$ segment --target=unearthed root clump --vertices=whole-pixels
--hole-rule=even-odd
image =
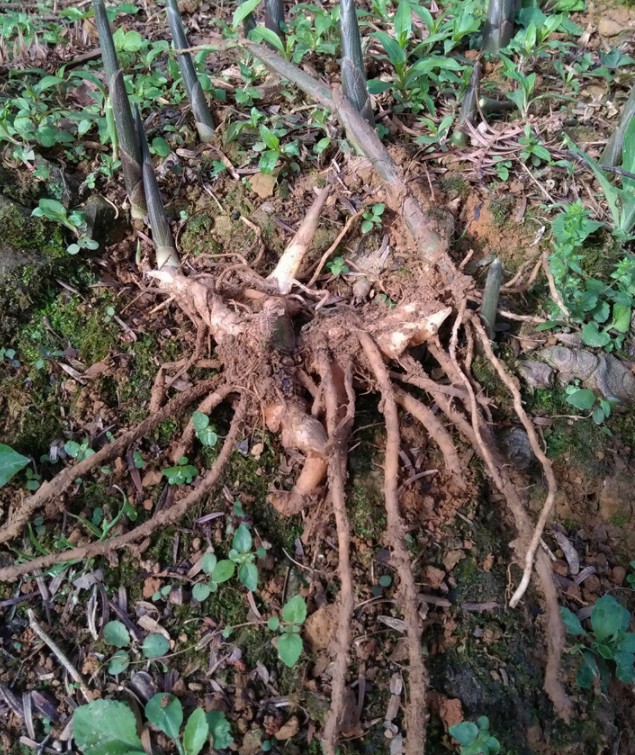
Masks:
[[[322,192],[273,275],[266,279],[243,263],[219,268],[216,275],[184,276],[178,269],[166,267],[153,274],[203,333],[211,334],[222,369],[219,378],[194,388],[168,403],[163,410],[92,457],[62,473],[14,510],[0,534],[2,544],[18,534],[34,511],[55,499],[59,502],[76,477],[122,453],[130,443],[166,417],[185,410],[190,403],[204,398],[205,412],[228,400],[235,406],[230,429],[214,465],[194,490],[132,531],[110,540],[0,570],[0,579],[12,580],[60,561],[102,554],[146,537],[156,528],[174,522],[214,487],[229,460],[237,439],[252,427],[267,426],[288,450],[299,451],[305,460],[291,491],[271,490],[270,503],[283,515],[295,514],[317,499],[328,495],[337,521],[340,582],[339,615],[330,707],[321,736],[325,753],[335,754],[346,689],[346,674],[354,596],[349,558],[350,531],[345,502],[348,439],[355,417],[355,398],[360,393],[374,392],[380,396],[386,429],[384,496],[388,524],[386,538],[398,576],[399,600],[406,626],[409,667],[409,691],[405,719],[407,754],[420,755],[424,751],[426,675],[423,658],[418,592],[404,540],[405,528],[400,509],[400,425],[398,406],[410,414],[438,447],[446,465],[439,478],[456,492],[467,491],[465,475],[452,433],[458,433],[482,459],[490,477],[507,500],[518,530],[516,557],[525,564],[522,582],[511,601],[516,606],[529,582],[540,536],[553,504],[556,481],[523,408],[518,389],[493,352],[482,324],[465,307],[472,281],[456,270],[443,241],[430,226],[430,216],[410,193],[399,170],[369,126],[341,97],[323,89],[320,94],[341,120],[351,141],[363,150],[381,178],[412,255],[411,283],[398,305],[392,309],[370,302],[356,308],[351,302],[332,298],[328,291],[310,289],[295,282],[326,194]],[[535,531],[492,438],[487,406],[470,374],[471,361],[477,342],[509,390],[534,453],[542,465],[550,488],[544,510]],[[568,719],[572,708],[558,678],[563,633],[550,566],[542,551],[536,559],[538,576],[547,611],[549,656],[544,687],[560,715]],[[409,351],[423,344],[443,377],[433,380]],[[250,44],[251,51],[288,70],[289,64]]]

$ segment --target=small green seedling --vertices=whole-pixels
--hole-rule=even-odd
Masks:
[[[84,439],[80,444],[75,441],[67,441],[64,446],[64,450],[68,456],[74,459],[78,462],[80,462],[96,453],[89,447],[89,439]]]
[[[127,627],[120,621],[114,620],[109,622],[104,626],[103,641],[117,649],[111,657],[108,664],[108,673],[115,675],[122,673],[127,669],[131,661],[130,654],[131,649],[137,652]],[[156,632],[145,637],[141,646],[141,655],[147,659],[153,659],[165,656],[169,649],[169,640],[163,635]]]
[[[615,663],[615,673],[618,679],[626,684],[632,684],[635,680],[635,633],[628,633],[631,616],[630,612],[608,593],[594,603],[591,613],[591,624],[592,632],[587,632],[575,614],[566,607],[561,608],[562,619],[568,633],[580,639],[568,652],[582,655],[582,664],[577,675],[578,684],[584,688],[591,688],[597,680],[603,690],[607,688],[610,676],[607,660]]]
[[[496,737],[492,736],[489,731],[490,724],[488,717],[482,716],[478,718],[476,723],[465,721],[459,724],[449,727],[449,734],[461,745],[460,750],[461,755],[495,755],[500,752],[500,744]]]
[[[610,416],[613,403],[619,403],[614,399],[606,399],[598,398],[591,390],[577,387],[577,385],[568,385],[566,388],[566,401],[573,406],[583,411],[588,411],[592,410],[591,416],[594,422],[599,425],[606,420]]]
[[[386,206],[382,203],[375,203],[370,210],[363,213],[363,221],[361,225],[361,229],[364,234],[368,233],[375,228],[381,227],[382,223],[382,216]]]
[[[287,667],[292,668],[300,658],[303,648],[303,642],[300,634],[302,626],[307,616],[307,608],[305,600],[297,594],[285,604],[282,611],[282,622],[275,616],[270,618],[267,623],[268,628],[274,632],[280,631],[281,636],[277,640],[278,657]]]
[[[338,277],[345,275],[349,272],[349,269],[345,262],[345,258],[338,256],[328,263],[327,268],[332,275],[337,278]]]
[[[73,716],[73,736],[76,746],[83,755],[112,755],[118,753],[129,755],[144,755],[145,750],[137,732],[137,719],[126,703],[110,700],[97,700],[89,704],[78,707]],[[208,741],[215,750],[227,749],[233,742],[229,724],[224,713],[219,711],[206,711],[197,707],[188,718],[181,737],[180,733],[184,717],[181,702],[171,694],[158,693],[147,702],[144,715],[150,724],[170,738],[175,744],[179,755],[199,755]]]
[[[210,580],[206,583],[198,583],[193,586],[192,593],[195,600],[202,602],[208,598],[210,594],[217,591],[220,584],[227,581],[232,578],[235,572],[235,564],[229,559],[218,561],[216,556],[212,553],[205,554],[201,561],[201,567],[204,573],[210,575]]]
[[[32,215],[36,217],[43,217],[61,224],[75,234],[77,238],[77,242],[70,244],[67,248],[67,252],[72,255],[77,254],[82,248],[94,250],[99,248],[99,244],[88,236],[86,222],[84,213],[77,211],[68,212],[62,203],[53,199],[44,198],[39,200],[38,207],[33,210]]]
[[[173,485],[191,484],[194,479],[199,473],[198,468],[188,463],[188,458],[184,456],[179,459],[178,465],[168,468],[162,469],[162,474],[168,478],[168,484]]]
[[[218,441],[218,436],[212,424],[211,426],[209,416],[201,412],[195,411],[192,415],[192,422],[196,435],[196,436],[204,447],[215,447]]]

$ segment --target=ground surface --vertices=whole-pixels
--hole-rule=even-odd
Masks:
[[[0,586],[0,746],[3,752],[57,751],[73,708],[85,701],[56,658],[28,624],[27,609],[69,658],[93,696],[123,700],[139,710],[154,691],[172,692],[188,712],[197,706],[224,711],[231,725],[232,752],[318,752],[322,723],[329,706],[339,585],[337,533],[329,497],[293,517],[281,517],[267,499],[272,489],[290,489],[301,463],[256,416],[242,435],[218,486],[178,522],[128,549]],[[236,50],[210,54],[200,63],[212,90],[218,139],[205,148],[197,143],[179,83],[158,40],[167,38],[162,9],[150,3],[137,13],[121,13],[116,23],[150,41],[141,45],[131,36],[122,56],[134,76],[149,140],[166,139],[169,156],[156,141],[156,169],[187,276],[215,275],[237,255],[267,274],[305,216],[317,187],[338,176],[312,244],[312,265],[330,247],[352,212],[388,205],[369,234],[353,224],[316,285],[349,303],[362,255],[390,247],[389,260],[372,275],[367,307],[388,311],[410,293],[418,271],[401,224],[369,167],[351,156],[338,122]],[[576,709],[569,724],[559,719],[543,689],[546,656],[544,604],[532,586],[517,609],[507,607],[522,570],[509,544],[516,536],[514,521],[470,445],[455,435],[465,485],[461,492],[450,483],[442,455],[406,410],[400,414],[399,499],[415,580],[422,597],[423,651],[428,670],[428,753],[455,752],[447,726],[486,714],[504,753],[635,753],[633,688],[612,678],[604,691],[576,684],[579,655],[563,656],[563,680]],[[179,394],[223,368],[212,343],[145,273],[154,265],[149,234],[124,228],[117,243],[69,259],[59,226],[27,226],[16,220],[3,240],[17,249],[40,245],[51,261],[25,281],[2,327],[0,378],[0,441],[34,460],[33,471],[45,481],[73,462],[67,441],[98,450]],[[461,149],[448,148],[447,132],[433,136],[444,116],[458,112],[464,71],[429,81],[429,100],[407,101],[393,90],[378,95],[374,107],[390,153],[404,171],[414,194],[451,213],[451,256],[481,287],[493,256],[503,260],[505,281],[550,246],[550,223],[558,203],[582,199],[597,219],[607,220],[607,208],[590,172],[573,163],[561,136],[565,128],[588,153],[598,156],[633,80],[635,12],[631,7],[591,7],[566,14],[580,29],[549,37],[572,46],[548,49],[523,64],[539,74],[529,115],[507,114]],[[523,402],[555,470],[558,487],[554,515],[544,534],[562,604],[578,612],[608,592],[632,611],[635,603],[628,578],[635,545],[632,481],[635,467],[632,406],[619,405],[601,425],[574,409],[561,386],[531,389],[522,383]],[[408,686],[405,629],[387,537],[383,469],[386,435],[377,392],[359,396],[350,437],[346,487],[354,600],[341,753],[399,753]],[[45,195],[63,198],[50,170],[61,167],[72,181],[76,203],[97,192],[119,208],[126,201],[122,183],[107,170],[110,148],[99,127],[93,83],[37,90],[37,83],[66,65],[98,73],[96,60],[76,61],[97,46],[91,18],[61,16],[60,5],[32,12],[19,28],[2,19],[2,107],[34,86],[34,107],[73,138],[46,146],[36,139],[3,140],[0,192],[30,209]],[[180,439],[197,401],[130,444],[126,454],[71,485],[61,500],[38,512],[24,533],[2,547],[2,566],[123,533],[182,496],[182,486],[166,483]],[[519,424],[504,387],[483,354],[477,351],[471,369],[488,401],[494,435],[509,453],[509,471],[535,521],[547,492],[541,468],[531,455],[523,465],[512,437]],[[200,601],[200,559],[211,549],[225,559],[242,524],[259,548],[257,589],[248,592],[236,575]],[[303,654],[291,669],[281,663],[268,622],[294,594],[307,600]],[[556,340],[552,331],[534,332],[531,322],[500,318],[497,351],[513,374],[520,358]],[[524,290],[503,292],[500,308],[517,315],[550,318],[553,305],[543,271]],[[190,1],[182,7],[193,45],[227,29],[233,10]],[[326,26],[302,65],[336,83],[337,23]],[[126,624],[133,637],[132,664],[119,675],[107,672],[115,648],[104,640],[103,627],[113,618]],[[198,442],[187,451],[193,487],[218,456],[218,446]],[[447,53],[466,69],[478,48],[483,9],[475,3],[476,28]],[[617,247],[603,230],[588,249],[593,276],[603,275]],[[24,471],[0,491],[3,516],[29,494]],[[262,124],[269,124],[282,146],[272,174],[263,170]],[[139,648],[147,634],[169,636],[171,652],[155,662],[143,658]],[[484,81],[492,93],[511,89],[497,61],[484,64]],[[376,40],[370,49],[369,77],[394,77]],[[232,411],[225,404],[210,418],[219,439],[228,433]],[[362,26],[363,35],[393,27],[374,9]],[[124,500],[135,510],[106,534],[101,527],[120,511]],[[633,353],[632,330],[616,352],[628,367]],[[581,571],[573,573],[559,534],[577,551]],[[153,752],[176,752],[166,737],[152,733]],[[39,174],[35,157],[14,152],[17,143],[50,161]],[[425,349],[415,355],[439,379]],[[559,60],[573,76],[567,83],[553,64]],[[77,135],[83,107],[88,127]],[[280,375],[289,366],[281,348]],[[609,58],[608,74],[596,74]]]

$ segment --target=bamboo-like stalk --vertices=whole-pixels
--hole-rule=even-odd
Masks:
[[[285,22],[285,17],[284,4],[283,0],[265,0],[264,3],[265,17],[264,21],[266,29],[269,29],[275,33],[283,40],[284,40],[283,26]]]
[[[155,248],[157,268],[160,270],[165,267],[180,268],[180,263],[161,197],[141,119],[138,109],[135,104],[134,115],[138,140],[140,145],[143,159],[143,184],[148,206],[148,215]]]
[[[482,51],[495,53],[502,48],[506,47],[513,35],[514,27],[514,19],[520,7],[520,0],[489,0],[487,15],[483,32]]]
[[[480,310],[481,318],[483,319],[488,336],[493,341],[495,337],[495,325],[501,285],[502,281],[503,267],[501,260],[497,258],[491,263],[487,276]]]
[[[621,160],[624,145],[624,140],[625,134],[633,118],[635,118],[635,84],[623,107],[619,123],[610,138],[604,150],[600,159],[599,164],[604,167],[616,167]]]
[[[103,0],[93,0],[93,4],[100,41],[105,74],[117,132],[119,152],[126,189],[130,202],[132,219],[143,219],[146,213],[146,205],[143,189],[141,154],[129,100],[126,89],[122,71],[119,67],[105,7]]]
[[[357,20],[355,0],[340,0],[340,13],[342,52],[341,67],[342,83],[344,94],[354,106],[370,124],[374,126],[374,118],[368,90],[359,27]]]
[[[211,141],[214,131],[215,125],[207,103],[206,98],[196,73],[190,53],[178,53],[177,58],[184,84],[191,106],[200,140],[205,143]],[[177,0],[167,0],[167,14],[174,47],[182,50],[190,47],[178,7]]]
[[[104,70],[106,78],[106,84],[108,85],[112,77],[119,68],[119,65],[111,32],[110,25],[103,0],[93,0],[93,7],[98,35],[100,43],[100,47]]]
[[[469,139],[468,134],[470,125],[472,125],[477,113],[478,98],[480,79],[480,62],[476,61],[474,65],[468,86],[463,98],[455,131],[452,135],[450,142],[453,146],[459,147],[463,147],[467,146]]]

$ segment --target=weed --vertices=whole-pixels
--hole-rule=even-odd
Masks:
[[[125,648],[139,655],[139,649],[133,641],[128,630],[124,624],[116,619],[106,624],[103,631],[103,639],[106,644],[118,648],[111,657],[108,664],[108,673],[115,675],[122,673],[127,669],[131,661],[130,654]],[[140,653],[143,658],[150,659],[160,658],[169,651],[169,641],[163,634],[153,633],[145,637],[140,649]]]
[[[617,678],[626,684],[632,684],[635,680],[635,633],[628,633],[631,615],[615,598],[607,594],[596,601],[591,612],[591,633],[586,631],[575,614],[566,607],[561,608],[562,618],[568,634],[581,639],[568,652],[582,656],[582,664],[577,675],[577,683],[584,688],[590,688],[597,680],[604,691],[609,684],[609,668],[606,661],[613,661]]]
[[[376,203],[368,210],[363,213],[363,221],[361,225],[362,233],[368,233],[375,228],[381,227],[383,214],[386,206],[382,203]]]
[[[179,459],[178,464],[172,467],[166,468],[162,470],[162,474],[168,478],[168,484],[173,485],[191,484],[195,477],[199,474],[199,470],[194,466],[188,463],[188,458],[184,456]]]
[[[69,213],[61,202],[53,199],[44,198],[39,200],[38,207],[33,210],[32,215],[35,217],[43,217],[58,223],[70,230],[77,236],[77,242],[70,244],[67,248],[67,252],[72,255],[76,254],[83,248],[94,250],[98,248],[99,244],[88,236],[86,222],[84,213],[74,210]]]
[[[282,610],[282,623],[278,617],[271,617],[266,624],[272,632],[280,632],[277,643],[278,656],[287,667],[292,668],[300,658],[303,648],[303,642],[300,636],[301,627],[307,616],[307,609],[305,599],[297,595],[286,602]]]
[[[449,727],[448,731],[453,738],[460,744],[460,751],[461,755],[494,755],[500,752],[500,744],[497,738],[491,735],[489,731],[490,724],[488,717],[482,716],[478,718],[476,723],[466,721]]]
[[[569,313],[571,320],[582,325],[581,338],[587,346],[604,348],[609,351],[620,348],[630,328],[631,314],[635,299],[635,262],[631,256],[626,256],[616,264],[611,275],[612,283],[606,283],[592,276],[584,269],[585,257],[585,245],[589,237],[601,227],[601,222],[590,219],[588,210],[578,201],[566,206],[552,221],[553,244],[554,250],[548,259],[556,287]]]
[[[116,752],[124,752],[130,755],[143,755],[144,747],[137,733],[137,722],[134,714],[126,703],[109,700],[96,700],[75,710],[73,717],[73,737],[78,748],[85,755],[105,755]],[[181,739],[180,732],[183,721],[183,709],[179,699],[168,693],[158,693],[148,701],[145,707],[145,716],[149,723],[164,734],[175,743],[179,755],[198,755],[208,741],[216,749],[227,749],[233,741],[225,714],[219,711],[206,711],[197,707],[188,718]]]
[[[337,278],[338,277],[345,275],[349,272],[349,269],[345,262],[345,258],[338,256],[328,263],[327,268],[332,275]]]

